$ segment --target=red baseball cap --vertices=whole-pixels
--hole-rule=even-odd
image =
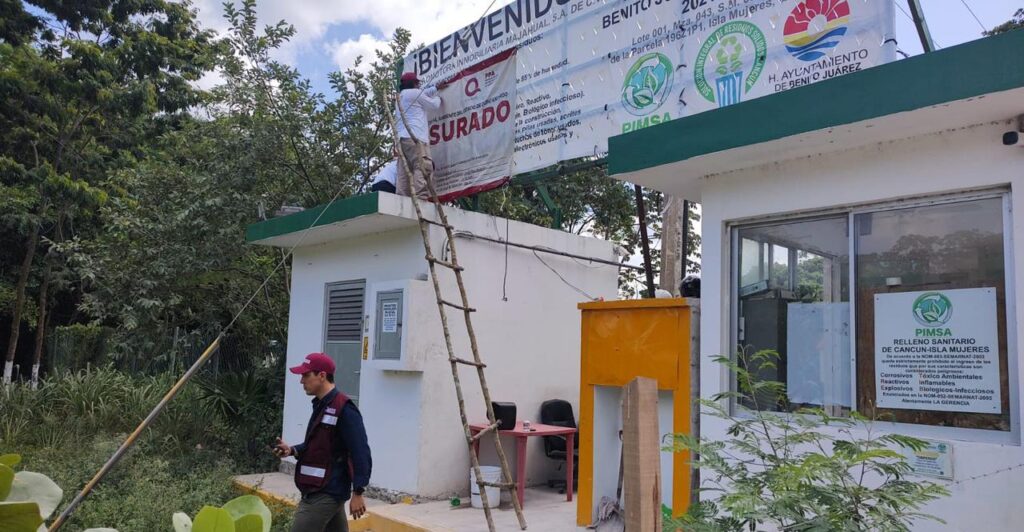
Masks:
[[[328,374],[335,374],[335,363],[330,357],[320,352],[315,352],[307,355],[304,361],[301,365],[290,368],[290,371],[295,374],[303,374],[307,372],[313,372],[315,373],[324,372]]]
[[[418,81],[417,73],[413,72],[405,72],[407,73],[403,73],[401,77],[401,81],[405,82],[408,81],[414,81],[412,82]]]

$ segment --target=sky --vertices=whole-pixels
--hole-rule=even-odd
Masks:
[[[295,26],[297,33],[291,42],[278,52],[277,59],[296,67],[320,92],[331,93],[326,75],[333,71],[350,67],[359,54],[373,59],[375,50],[384,46],[396,28],[402,27],[412,31],[412,44],[432,42],[506,4],[512,0],[385,0],[258,0],[258,10],[261,23],[269,24],[284,20]],[[1006,21],[1019,8],[1024,7],[1024,0],[920,0],[937,46],[947,47],[980,38],[983,27],[987,29]],[[910,17],[906,0],[897,1],[896,24],[900,48],[910,56],[923,52]],[[219,31],[226,30],[221,0],[192,0],[203,26]],[[203,85],[216,84],[216,76],[210,76]],[[968,5],[980,21],[974,19]]]

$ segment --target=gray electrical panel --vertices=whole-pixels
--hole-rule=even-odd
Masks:
[[[403,290],[377,292],[375,328],[374,359],[389,360],[397,360],[401,359],[403,317]]]

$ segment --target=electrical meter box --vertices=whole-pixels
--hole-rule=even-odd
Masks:
[[[374,333],[374,360],[401,360],[402,346],[404,289],[399,289],[376,292],[376,311]]]
[[[439,353],[444,344],[439,344],[439,338],[443,340],[432,286],[429,282],[413,279],[377,282],[369,286],[366,315],[364,363],[381,370],[406,371],[422,371],[422,366],[429,353]]]

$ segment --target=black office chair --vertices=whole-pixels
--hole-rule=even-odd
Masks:
[[[540,423],[547,425],[577,428],[571,404],[565,400],[555,399],[543,402],[540,409]],[[562,436],[544,436],[545,456],[564,463],[568,458],[566,447],[566,438]],[[548,480],[548,487],[563,486],[559,493],[565,493],[565,489],[569,489],[563,474],[561,478]],[[572,451],[572,457],[574,465],[578,465],[578,451],[579,437],[574,439],[574,447]],[[575,477],[573,490],[577,482]],[[573,471],[578,472],[578,467]],[[560,464],[559,469],[564,466]]]

